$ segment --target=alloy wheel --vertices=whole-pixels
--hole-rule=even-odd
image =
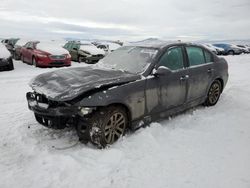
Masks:
[[[208,98],[208,99],[211,104],[215,104],[218,100],[219,99],[221,90],[220,85],[218,82],[214,82],[211,87],[209,91]]]
[[[125,116],[121,113],[117,112],[118,113],[114,113],[110,118],[106,126],[105,127],[105,139],[108,144],[111,144],[118,140],[120,136],[122,136],[124,133],[126,125],[126,120]]]

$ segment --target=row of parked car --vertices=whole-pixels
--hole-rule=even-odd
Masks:
[[[62,41],[33,41],[25,39],[13,38],[5,39],[1,41],[2,45],[0,48],[0,70],[13,70],[14,68],[12,58],[16,60],[21,60],[26,63],[33,65],[37,67],[49,67],[70,66],[72,61],[90,63],[95,63],[104,57],[109,53],[117,49],[122,46],[122,43],[118,41],[116,42],[106,41],[108,42],[98,41],[70,41],[66,42]],[[202,45],[217,55],[236,55],[244,53],[250,53],[250,46],[246,45],[236,45],[224,43],[215,43],[217,44],[204,43]],[[4,44],[11,54],[8,55],[7,54]]]
[[[238,45],[222,43],[213,44],[205,43],[206,44],[201,44],[217,55],[238,55],[244,53],[250,53],[250,46],[248,45]]]
[[[13,59],[17,60],[21,60],[26,63],[33,65],[37,67],[46,67],[71,66],[71,60],[73,61],[89,63],[96,63],[106,55],[120,47],[121,47],[121,43],[105,42],[100,42],[78,41],[69,41],[64,44],[62,42],[54,41],[31,41],[23,39],[6,39],[1,41],[6,47],[12,55]]]

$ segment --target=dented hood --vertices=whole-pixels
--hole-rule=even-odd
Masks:
[[[56,101],[67,101],[71,100],[84,93],[88,91],[100,88],[104,86],[113,86],[133,81],[140,79],[140,75],[138,75],[118,70],[106,69],[102,69],[94,67],[89,66],[87,67],[64,69],[59,70],[42,74],[38,76],[31,80],[30,85],[35,92],[45,95],[49,99]]]

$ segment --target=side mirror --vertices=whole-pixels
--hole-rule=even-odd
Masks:
[[[168,68],[163,66],[159,66],[161,67],[158,67],[158,69],[154,71],[153,75],[157,77],[159,76],[168,75],[166,74],[171,74],[171,70]]]
[[[26,48],[29,50],[33,50],[33,48],[29,47]]]
[[[77,48],[73,48],[73,50],[77,51],[78,49]]]

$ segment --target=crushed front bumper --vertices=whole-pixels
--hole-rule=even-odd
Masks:
[[[47,116],[65,116],[69,117],[78,114],[80,110],[78,106],[68,106],[57,104],[54,103],[56,102],[50,101],[44,96],[43,95],[32,92],[28,92],[26,95],[27,100],[29,109],[33,111],[37,114]]]

